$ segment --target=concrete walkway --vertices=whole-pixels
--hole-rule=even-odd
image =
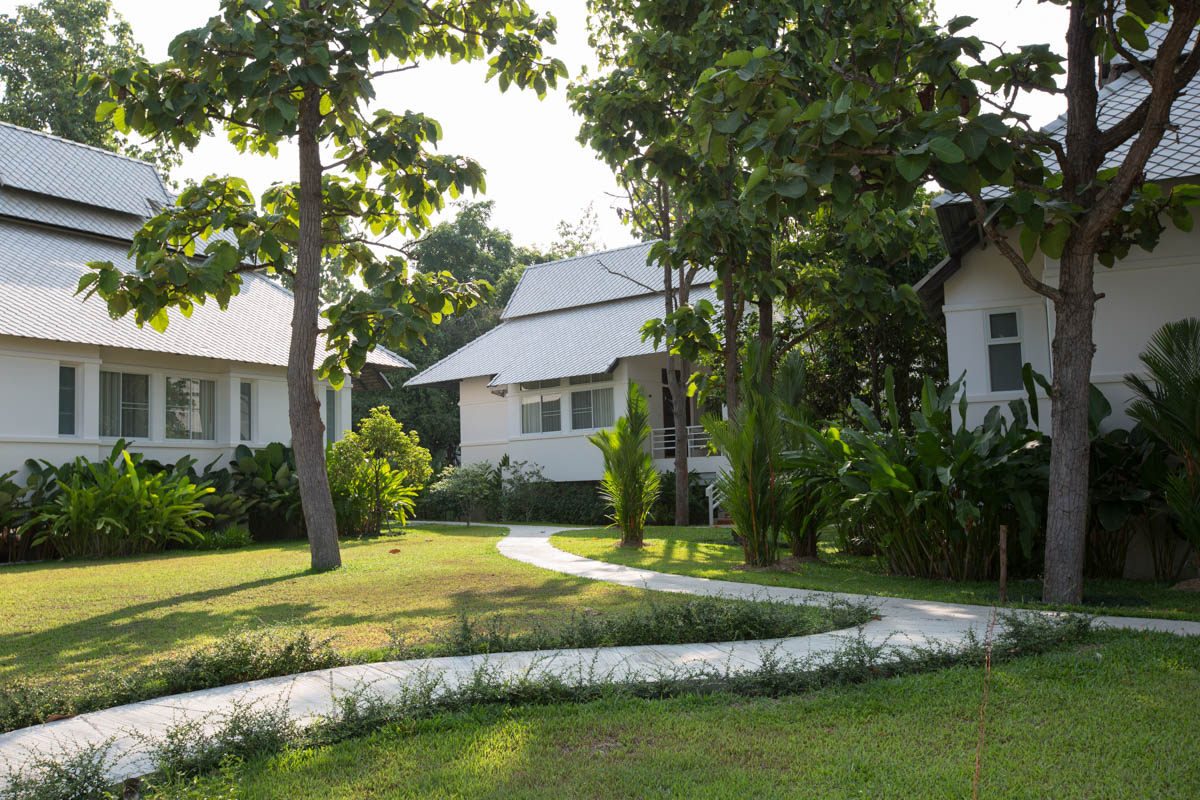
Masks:
[[[808,658],[817,663],[831,656],[841,643],[858,635],[858,629],[785,639],[722,643],[624,647],[512,653],[377,663],[344,667],[251,682],[151,700],[100,711],[0,735],[0,775],[38,756],[48,756],[82,746],[111,742],[114,780],[144,774],[153,769],[141,742],[162,736],[174,724],[192,720],[214,728],[233,706],[283,707],[300,722],[332,712],[338,697],[362,689],[385,696],[437,677],[447,691],[471,680],[482,666],[492,675],[512,679],[551,673],[572,681],[647,677],[685,668],[745,671],[757,669],[768,652],[777,658]],[[559,551],[550,544],[550,535],[565,528],[510,526],[510,533],[497,544],[504,556],[557,572],[651,590],[795,602],[819,602],[832,596],[828,593],[664,574],[599,562]],[[981,635],[992,611],[990,607],[841,594],[833,596],[876,605],[880,618],[861,627],[861,635],[867,642],[904,648],[933,642],[960,644],[971,630]],[[1101,617],[1098,622],[1112,627],[1200,635],[1200,623],[1123,617]]]

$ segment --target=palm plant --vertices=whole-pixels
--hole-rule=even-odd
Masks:
[[[589,437],[589,441],[601,450],[604,462],[604,472],[601,484],[601,495],[613,511],[610,517],[621,530],[623,547],[642,547],[646,520],[659,494],[661,478],[646,447],[651,431],[647,401],[639,386],[631,381],[628,386],[625,416],[618,419],[613,429],[600,431]]]
[[[1149,382],[1131,374],[1125,379],[1137,398],[1129,405],[1129,415],[1166,445],[1181,464],[1166,478],[1163,489],[1168,506],[1176,518],[1181,532],[1200,556],[1200,319],[1187,318],[1166,324],[1156,332],[1140,358],[1150,378]]]
[[[802,392],[803,372],[799,362],[791,363],[780,374],[772,387],[763,378],[766,358],[755,345],[748,348],[743,367],[743,400],[726,421],[709,414],[703,422],[717,451],[726,457],[729,467],[718,474],[715,483],[743,546],[746,565],[751,566],[769,566],[777,562],[780,537],[791,529],[792,513],[797,496],[792,487],[784,453],[791,434],[783,419],[785,400],[795,400]],[[796,531],[794,535],[807,536],[807,527],[804,532]]]

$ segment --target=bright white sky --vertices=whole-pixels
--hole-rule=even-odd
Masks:
[[[433,62],[410,72],[382,78],[377,88],[379,106],[395,111],[416,110],[438,119],[444,129],[440,151],[475,157],[487,171],[487,198],[495,201],[494,225],[512,232],[516,243],[545,245],[553,241],[559,219],[578,220],[587,204],[593,203],[600,219],[600,242],[611,248],[635,241],[611,209],[618,189],[609,170],[575,139],[580,124],[567,103],[564,83],[539,102],[533,92],[513,89],[501,95],[494,81],[485,85],[486,66],[482,63],[456,64]],[[1051,42],[1057,47],[1065,38],[1066,12],[1062,7],[1030,0],[936,0],[940,22],[964,14],[980,19],[971,30],[983,39],[1003,45]],[[165,60],[168,43],[180,31],[200,26],[219,9],[217,0],[114,0],[115,9],[127,19],[150,60]],[[285,152],[279,160],[239,154],[222,138],[212,138],[186,156],[177,179],[201,178],[212,173],[236,174],[246,178],[255,191],[295,174],[295,156]],[[558,18],[558,44],[549,49],[566,63],[573,79],[583,65],[595,66],[587,41],[585,0],[531,0],[533,7]],[[1061,111],[1046,97],[1039,104],[1022,107],[1038,124],[1049,121]],[[0,0],[0,12],[11,13],[25,0]]]

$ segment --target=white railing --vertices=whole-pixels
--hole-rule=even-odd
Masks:
[[[659,459],[674,458],[676,453],[676,437],[674,428],[661,428],[652,430],[651,443],[652,456]],[[709,434],[702,425],[695,425],[686,427],[687,435],[688,457],[701,457],[711,455]]]
[[[723,497],[720,492],[715,483],[710,483],[705,489],[708,511],[709,527],[715,527],[717,509],[723,501]]]

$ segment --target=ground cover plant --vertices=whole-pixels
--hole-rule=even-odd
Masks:
[[[886,574],[884,565],[874,557],[850,555],[839,551],[834,542],[822,540],[819,561],[786,564],[782,569],[747,570],[743,566],[743,551],[728,529],[700,527],[648,527],[644,547],[636,552],[616,547],[614,533],[601,528],[563,531],[551,537],[554,546],[569,552],[604,561],[664,572],[725,580],[808,589],[990,605],[999,602],[998,583],[990,581],[947,581]],[[1096,613],[1200,620],[1200,593],[1175,590],[1161,582],[1108,579],[1092,579],[1086,582],[1084,605],[1057,607]],[[1035,580],[1010,581],[1008,591],[1009,606],[1041,607],[1041,584]]]
[[[962,665],[931,673],[823,689],[810,694],[752,697],[729,693],[650,700],[625,697],[600,698],[584,704],[472,708],[390,726],[362,738],[228,762],[223,773],[193,784],[191,794],[163,791],[169,797],[235,796],[244,800],[355,798],[372,794],[391,797],[558,798],[624,797],[755,798],[831,797],[939,798],[970,795],[975,760],[982,672],[978,665]],[[1200,694],[1200,641],[1153,634],[1104,633],[1087,642],[993,667],[979,796],[1064,798],[1189,797],[1200,793],[1200,776],[1193,767],[1190,706],[1178,700]],[[1070,727],[1046,724],[1060,716],[1072,719]]]
[[[177,693],[353,663],[519,650],[760,639],[802,635],[851,627],[869,620],[874,611],[866,604],[798,605],[665,595],[560,576],[505,559],[494,548],[496,530],[475,527],[469,533],[458,527],[440,536],[432,529],[413,530],[406,538],[386,536],[375,550],[364,544],[348,548],[356,576],[342,580],[301,570],[239,584],[252,568],[269,575],[275,560],[303,561],[303,546],[263,547],[223,554],[218,561],[191,560],[149,564],[143,559],[131,570],[122,562],[96,565],[81,574],[35,571],[43,583],[102,604],[106,588],[139,573],[167,588],[137,583],[136,592],[160,591],[161,604],[121,605],[109,598],[110,612],[48,627],[35,616],[50,611],[51,604],[26,596],[34,614],[18,619],[24,630],[0,633],[13,651],[0,662],[5,674],[0,689],[0,732],[40,723],[46,720]],[[294,602],[255,605],[281,593]],[[362,597],[374,598],[377,604],[364,609]],[[446,556],[451,564],[433,563]]]

